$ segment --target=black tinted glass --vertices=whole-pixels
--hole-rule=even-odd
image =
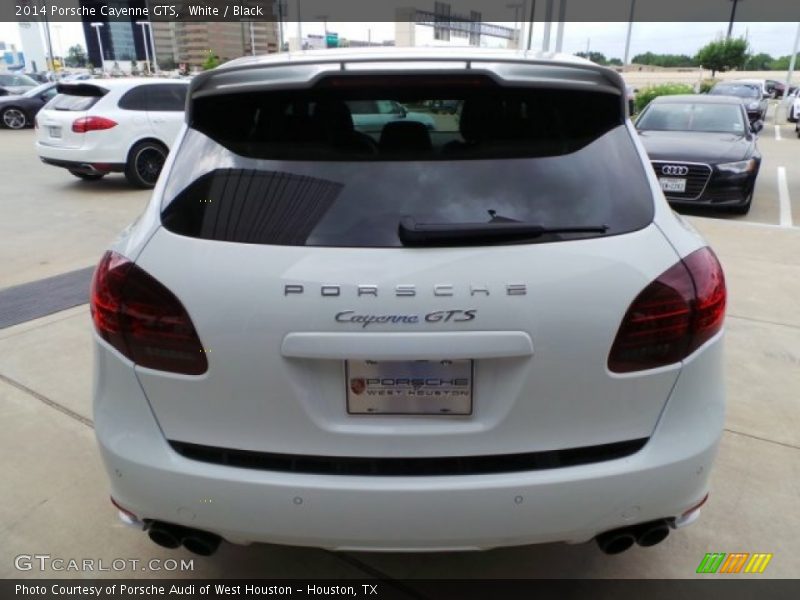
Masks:
[[[214,96],[195,100],[191,124],[167,182],[162,221],[174,233],[211,240],[280,245],[383,247],[401,246],[397,228],[404,215],[424,223],[485,223],[511,220],[551,227],[607,226],[607,236],[641,229],[653,220],[653,203],[644,167],[624,122],[624,111],[619,94],[505,87],[480,81],[475,85],[429,83],[416,89],[413,80],[395,88],[379,85]],[[537,242],[583,239],[603,233],[544,235]]]
[[[118,105],[121,109],[137,111],[144,111],[148,110],[148,98],[152,86],[139,86],[131,89],[124,94],[120,99]]]
[[[149,110],[156,111],[167,111],[180,112],[184,111],[186,95],[188,86],[177,84],[168,84],[166,85],[156,85],[148,86],[147,90],[149,97]]]

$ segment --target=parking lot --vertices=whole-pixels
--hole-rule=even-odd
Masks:
[[[91,408],[91,328],[86,304],[0,330],[0,415],[2,422],[0,480],[4,481],[0,517],[0,577],[87,577],[86,573],[16,569],[15,556],[45,554],[66,559],[140,560],[139,566],[105,572],[98,576],[157,577],[368,578],[524,578],[528,577],[691,578],[706,552],[766,552],[774,555],[762,577],[797,577],[800,567],[800,359],[800,143],[792,125],[774,117],[774,104],[758,142],[764,157],[751,212],[745,216],[692,211],[686,213],[720,256],[729,282],[726,359],[728,399],[727,424],[713,475],[711,496],[699,522],[652,548],[636,548],[617,556],[604,556],[593,543],[575,546],[553,544],[476,553],[404,554],[333,553],[324,550],[261,545],[243,547],[226,544],[210,559],[181,550],[168,551],[151,543],[145,534],[122,526],[108,500],[106,476],[95,448]],[[41,165],[35,153],[33,131],[0,131],[0,171],[3,217],[0,222],[0,290],[93,266],[112,239],[144,209],[150,193],[130,188],[121,174],[95,182],[80,181],[62,170]],[[150,559],[193,558],[193,570],[166,572],[141,566]]]

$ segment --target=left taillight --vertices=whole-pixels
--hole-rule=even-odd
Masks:
[[[88,117],[82,117],[75,120],[72,125],[72,131],[75,133],[86,133],[91,131],[106,130],[116,127],[117,123],[111,119],[99,116],[90,116]]]
[[[191,375],[197,375],[207,372],[208,365],[204,349],[191,319],[183,305],[171,291],[142,269],[118,253],[109,251],[103,256],[94,273],[91,288],[90,307],[95,328],[101,337],[125,356],[140,366],[159,370]]]

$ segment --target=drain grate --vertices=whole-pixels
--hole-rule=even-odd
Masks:
[[[90,283],[94,267],[88,267],[71,272],[0,290],[0,329],[19,324],[89,302]]]

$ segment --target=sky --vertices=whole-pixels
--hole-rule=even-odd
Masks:
[[[728,23],[634,23],[631,42],[631,57],[644,52],[683,54],[694,55],[698,49],[719,35],[725,35]],[[586,50],[588,44],[591,51],[601,52],[609,58],[623,58],[628,23],[596,23],[570,22],[565,24],[563,51],[570,53]],[[733,32],[734,36],[747,36],[753,53],[765,52],[776,57],[791,54],[798,23],[735,23]],[[370,32],[373,42],[394,38],[394,23],[379,22],[375,23],[328,23],[328,30],[337,32],[342,37],[366,40]],[[51,35],[55,55],[75,44],[86,45],[80,23],[51,23]],[[20,46],[16,23],[0,22],[0,40]],[[303,34],[321,34],[325,28],[319,21],[303,23]],[[543,24],[539,22],[534,27],[532,48],[539,49],[542,43]],[[287,24],[286,31],[296,31],[294,24]],[[555,27],[551,34],[551,49],[555,39]],[[514,23],[502,23],[510,27]]]

